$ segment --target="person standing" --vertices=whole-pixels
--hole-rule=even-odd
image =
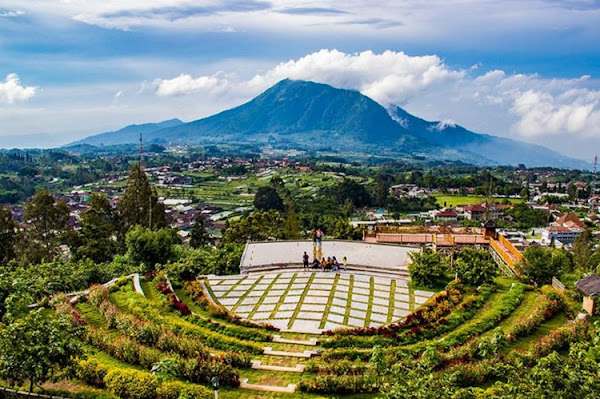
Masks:
[[[347,270],[347,266],[348,262],[346,257],[344,255],[343,260],[343,266],[345,272]]]
[[[303,266],[305,269],[309,267],[309,256],[306,251],[305,251],[302,257],[303,259]]]

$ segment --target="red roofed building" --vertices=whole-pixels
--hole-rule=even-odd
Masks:
[[[482,220],[487,209],[480,205],[469,205],[464,207],[465,217],[466,219],[473,220]]]
[[[454,222],[458,220],[458,215],[455,211],[449,210],[442,210],[444,211],[439,211],[434,214],[435,219],[439,221],[448,222]]]

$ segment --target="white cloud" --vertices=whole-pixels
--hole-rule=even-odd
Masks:
[[[211,76],[203,76],[195,78],[187,74],[182,74],[175,78],[159,80],[155,81],[157,95],[162,96],[168,96],[183,95],[201,92],[208,93],[216,93],[220,88],[225,89],[229,81],[220,77],[221,73],[216,74]]]
[[[283,79],[308,80],[329,84],[335,87],[359,90],[364,94],[385,105],[392,103],[403,104],[418,93],[444,82],[455,81],[464,77],[467,72],[449,69],[438,56],[410,56],[402,52],[386,51],[380,54],[369,51],[353,54],[344,53],[340,51],[325,49],[297,59],[281,63],[264,73],[256,76],[246,82],[233,82],[223,76],[222,72],[209,76],[194,77],[184,74],[172,79],[157,80],[157,91],[158,96],[166,96],[188,94],[199,92],[213,92],[219,88],[221,93],[228,90],[255,95]]]
[[[6,76],[4,82],[0,82],[0,101],[5,103],[12,104],[19,101],[25,101],[33,97],[36,93],[36,87],[30,86],[21,86],[20,79],[17,74],[11,73]]]
[[[19,17],[25,15],[25,12],[18,10],[4,10],[0,9],[0,17],[10,18],[15,17]]]
[[[591,136],[600,136],[600,91],[593,91],[582,89],[574,89],[555,95],[549,92],[531,89],[516,94],[510,111],[519,117],[519,121],[515,125],[516,131],[525,136],[534,136],[568,134],[573,135],[579,134]]]
[[[433,120],[440,120],[439,129],[459,123],[473,130],[503,135],[509,135],[532,140],[547,135],[600,136],[600,91],[587,88],[592,82],[588,75],[575,79],[547,79],[534,74],[509,74],[501,70],[493,70],[477,74],[478,69],[460,70],[450,68],[437,55],[411,56],[401,52],[387,51],[378,54],[371,51],[350,54],[335,50],[324,49],[299,58],[280,63],[248,80],[241,80],[234,74],[228,75],[221,71],[214,74],[196,77],[186,74],[174,78],[155,81],[156,94],[162,97],[197,94],[247,100],[285,78],[326,83],[335,87],[357,90],[384,105],[395,104],[408,106],[418,116]]]

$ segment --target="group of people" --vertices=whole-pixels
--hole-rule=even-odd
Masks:
[[[309,264],[309,255],[305,251],[303,255],[303,264],[304,268],[309,268],[316,269],[321,268],[322,271],[332,271],[336,272],[340,270],[340,266],[342,266],[343,270],[347,270],[347,258],[343,257],[341,265],[335,256],[326,258],[322,256],[322,260],[319,260],[318,257],[314,257],[312,263]]]

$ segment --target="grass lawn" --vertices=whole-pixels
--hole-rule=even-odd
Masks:
[[[466,196],[455,195],[437,194],[432,195],[436,198],[437,202],[440,206],[444,206],[445,203],[447,207],[455,207],[459,205],[478,204],[485,201],[487,197],[483,196],[472,195]],[[520,199],[508,198],[509,201],[514,204],[520,203],[524,200]],[[495,198],[496,201],[501,202],[506,198]]]
[[[509,350],[517,349],[526,351],[531,349],[534,344],[553,330],[562,326],[568,321],[568,319],[565,313],[562,312],[548,320],[544,322],[529,336],[520,338],[516,340],[513,344],[508,347]]]

